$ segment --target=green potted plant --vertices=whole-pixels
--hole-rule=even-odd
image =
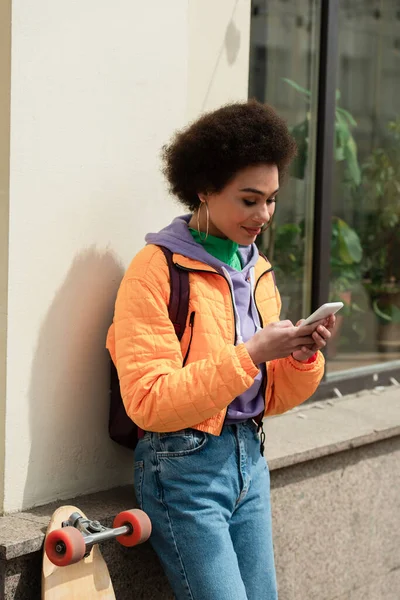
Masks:
[[[378,345],[381,351],[400,350],[400,181],[400,117],[388,123],[388,135],[382,147],[375,149],[362,166],[362,179],[359,191],[367,214],[366,225],[362,233],[363,245],[365,249],[363,262],[364,284],[370,295],[371,304],[378,321]]]
[[[358,124],[349,112],[338,106],[341,95],[339,90],[336,90],[335,129],[335,161],[344,163],[344,181],[348,185],[357,187],[361,181],[361,173],[357,155],[357,147],[350,129]],[[304,120],[291,128],[291,132],[296,141],[298,149],[297,156],[292,164],[291,173],[294,177],[300,179],[304,178],[308,156],[310,112],[308,111]],[[303,96],[308,105],[311,99],[311,92],[289,79],[283,78],[284,81]]]
[[[333,216],[332,225],[330,264],[331,276],[330,301],[340,300],[345,303],[345,307],[338,316],[334,335],[336,342],[330,343],[332,354],[336,352],[335,346],[344,317],[351,312],[360,310],[352,298],[353,289],[361,280],[360,266],[362,255],[362,248],[358,234],[342,219]],[[301,296],[301,287],[303,283],[303,267],[305,243],[304,236],[304,222],[289,223],[272,228],[266,252],[271,261],[275,252],[274,264],[279,284],[284,294],[293,297],[297,291]],[[361,181],[361,174],[357,154],[357,147],[350,129],[357,125],[351,114],[339,105],[340,93],[337,89],[336,94],[335,125],[335,161],[343,166],[342,193],[357,189]],[[308,157],[310,118],[309,110],[304,120],[290,128],[299,149],[291,167],[291,176],[300,179],[304,178]],[[310,104],[311,92],[290,79],[283,78],[284,81],[303,96],[307,104]]]
[[[356,231],[349,226],[344,220],[338,217],[332,217],[332,224],[330,266],[331,280],[330,301],[336,301],[340,300],[349,306],[351,302],[351,293],[353,286],[361,280],[361,262],[363,254],[360,238]]]
[[[293,223],[291,222],[279,225],[274,222],[269,230],[267,244],[262,238],[260,241],[260,248],[268,257],[274,266],[274,269],[279,286],[282,302],[282,318],[297,318],[291,314],[290,307],[290,302],[291,298],[301,297],[302,292],[304,265],[303,267],[304,253],[304,223]]]
[[[330,262],[331,276],[330,301],[343,301],[345,306],[337,320],[336,334],[338,333],[344,316],[355,310],[359,310],[358,306],[352,301],[352,289],[361,279],[360,263],[362,256],[362,249],[360,240],[357,233],[344,221],[336,216],[332,218],[332,232]],[[288,305],[288,298],[301,297],[303,282],[304,266],[305,233],[304,220],[297,223],[286,223],[278,226],[274,225],[271,229],[268,242],[264,247],[261,243],[261,248],[273,263],[284,304]]]
[[[347,224],[344,220],[333,216],[332,223],[331,248],[330,261],[330,302],[342,301],[345,305],[336,318],[336,324],[330,341],[328,347],[328,356],[331,358],[336,355],[339,338],[339,334],[342,328],[345,317],[351,315],[355,312],[361,312],[361,310],[353,299],[353,291],[361,281],[361,263],[363,252],[360,239],[356,231]]]

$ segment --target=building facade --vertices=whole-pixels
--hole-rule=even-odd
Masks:
[[[319,395],[328,396],[336,387],[339,391],[354,390],[398,377],[400,366],[400,93],[400,3],[396,1],[342,0],[336,2],[263,0],[253,0],[252,7],[249,95],[272,104],[285,116],[298,143],[298,154],[279,199],[275,224],[259,244],[274,263],[287,317],[295,321],[327,301],[343,300],[345,307],[338,316],[333,338],[327,350],[327,370]]]
[[[284,316],[297,319],[331,297],[347,302],[333,342],[328,350],[327,373],[320,394],[396,377],[400,367],[398,309],[399,253],[397,220],[399,216],[399,104],[400,69],[397,27],[400,7],[394,2],[327,1],[185,0],[144,2],[121,0],[112,4],[83,0],[75,2],[37,0],[32,6],[18,0],[6,0],[0,7],[0,129],[1,250],[0,274],[0,505],[5,513],[126,483],[132,478],[132,456],[107,439],[108,359],[104,344],[118,284],[127,265],[143,243],[145,233],[163,227],[180,210],[168,196],[159,168],[159,150],[175,130],[206,110],[250,96],[273,104],[288,121],[298,142],[299,154],[279,197],[275,226],[260,243],[274,264],[284,303]]]

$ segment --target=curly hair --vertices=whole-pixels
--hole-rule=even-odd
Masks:
[[[276,165],[281,178],[296,153],[296,142],[290,134],[286,123],[271,106],[252,100],[246,102],[226,105],[212,112],[207,113],[181,131],[177,132],[169,145],[164,146],[162,150],[163,172],[169,184],[171,193],[193,212],[200,204],[198,193],[216,193],[221,191],[240,169],[263,163]]]

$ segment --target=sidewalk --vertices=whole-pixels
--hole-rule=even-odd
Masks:
[[[277,469],[378,441],[400,435],[400,386],[393,386],[386,388],[381,387],[374,390],[366,390],[353,395],[330,400],[307,404],[296,408],[282,415],[266,419],[264,427],[266,435],[266,456],[270,470]]]

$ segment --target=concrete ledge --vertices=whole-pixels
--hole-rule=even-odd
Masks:
[[[265,419],[266,447],[265,455],[271,471],[286,467],[400,435],[400,387],[395,386],[369,392],[362,392],[356,395],[302,406],[282,415]],[[56,501],[50,504],[6,516],[0,518],[0,560],[10,560],[41,549],[49,520],[55,509],[62,504],[75,504],[91,517],[110,524],[113,517],[122,510],[137,506],[132,485],[76,498]]]
[[[71,499],[57,501],[46,505],[6,516],[0,518],[0,560],[11,560],[27,554],[41,550],[48,524],[53,513],[59,506],[70,504],[77,506],[91,518],[99,520],[106,525],[111,524],[113,516],[123,510],[137,507],[133,486],[126,486],[111,490]]]
[[[267,447],[266,454],[271,472],[271,488],[278,581],[282,600],[337,600],[341,598],[348,600],[392,600],[391,589],[400,585],[400,566],[398,560],[399,519],[392,517],[400,513],[399,497],[395,483],[398,479],[400,443],[400,386],[319,403],[305,405],[281,416],[267,419],[265,425]],[[128,486],[76,498],[63,500],[0,518],[0,598],[7,600],[31,600],[40,596],[42,546],[49,519],[56,508],[62,504],[74,504],[91,517],[110,525],[115,515],[122,510],[136,506],[133,487]],[[133,593],[138,600],[173,600],[173,595],[156,556],[149,543],[129,550],[111,542],[100,545],[109,568],[118,600],[129,600]]]
[[[137,507],[132,485],[106,491],[71,499],[62,500],[40,507],[0,518],[0,600],[31,600],[40,598],[43,543],[49,520],[55,509],[64,504],[73,504],[86,513],[88,517],[100,520],[105,526],[111,526],[115,515],[122,510]],[[101,544],[101,551],[108,566],[118,600],[131,600],[133,592],[136,600],[173,600],[173,595],[156,555],[148,542],[133,548],[126,548],[113,541]]]
[[[266,437],[266,456],[270,471],[293,465],[400,435],[400,385],[388,388],[378,388],[374,390],[336,399],[307,404],[282,415],[265,419],[264,426]]]

